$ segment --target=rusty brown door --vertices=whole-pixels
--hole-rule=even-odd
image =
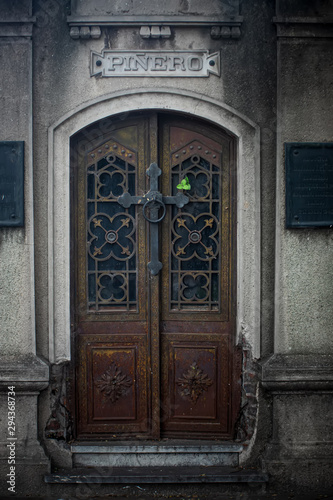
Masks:
[[[72,145],[74,153],[73,194],[74,203],[72,229],[74,245],[73,258],[73,314],[74,336],[73,347],[76,357],[76,438],[133,438],[231,438],[239,403],[239,363],[234,343],[235,223],[234,143],[232,137],[213,126],[190,117],[147,113],[124,119],[113,119],[93,126],[75,138]],[[145,172],[153,162],[161,169],[158,189],[165,199],[176,196],[179,182],[187,176],[191,187],[185,194],[189,197],[188,203],[180,209],[174,204],[166,205],[164,218],[158,223],[150,223],[143,216],[142,206],[153,181]],[[158,259],[162,266],[160,272],[152,273],[147,264]],[[118,199],[126,192],[134,202],[125,208]],[[164,209],[159,208],[158,218],[164,217]]]

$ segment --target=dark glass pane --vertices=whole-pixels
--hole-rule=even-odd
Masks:
[[[93,274],[89,274],[88,277],[88,301],[90,302],[94,302],[95,300],[96,286],[95,275]]]
[[[212,177],[212,199],[219,200],[220,198],[219,174],[213,174]]]
[[[95,195],[95,176],[93,172],[87,176],[87,193],[88,199],[93,199]]]
[[[178,301],[179,286],[178,279],[178,275],[176,274],[172,274],[171,277],[171,297],[172,301]]]
[[[212,301],[217,303],[218,302],[219,292],[219,287],[218,278],[219,278],[218,274],[214,273],[211,277],[211,291],[212,291],[211,295],[211,299]]]
[[[137,296],[136,289],[136,276],[134,273],[130,273],[129,276],[129,300],[132,301],[136,301],[136,294]]]

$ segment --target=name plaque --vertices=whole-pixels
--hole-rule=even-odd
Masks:
[[[0,227],[7,226],[23,226],[24,222],[24,142],[20,141],[2,141],[0,144]]]
[[[285,143],[286,183],[286,228],[325,227],[333,226],[333,143]]]
[[[142,51],[112,50],[102,50],[101,54],[91,51],[91,76],[112,77],[208,77],[211,73],[220,77],[220,53],[216,52],[211,54],[205,50],[171,51],[162,51],[156,50]]]

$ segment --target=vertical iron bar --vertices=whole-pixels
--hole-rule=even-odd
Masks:
[[[150,303],[150,322],[149,326],[150,334],[151,358],[151,385],[152,389],[151,394],[151,431],[153,439],[160,439],[160,409],[161,405],[160,398],[160,331],[159,327],[160,321],[160,300],[159,296],[160,292],[160,274],[154,276],[150,274],[149,278],[150,284],[149,295]],[[150,118],[150,131],[149,135],[150,141],[150,154],[149,163],[153,162],[158,164],[158,146],[157,123],[157,113]],[[159,229],[158,224],[149,224],[150,249],[154,237],[158,236]],[[156,190],[158,190],[158,181],[156,178]],[[154,184],[150,184],[150,189],[154,189]]]

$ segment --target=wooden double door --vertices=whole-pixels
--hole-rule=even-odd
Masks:
[[[207,123],[184,115],[144,113],[94,124],[73,140],[73,213],[72,226],[73,248],[73,344],[76,368],[76,438],[81,439],[158,439],[162,438],[231,439],[239,404],[240,361],[234,342],[235,224],[234,142],[231,136]],[[146,173],[152,163],[157,164],[161,174],[157,179],[159,195],[165,202],[155,207],[155,217],[161,222],[149,222],[153,206],[150,200],[144,210],[153,180]],[[176,187],[186,177],[191,187],[182,193],[189,198],[183,208],[168,202],[181,191]],[[134,202],[126,207],[118,201],[124,193]],[[152,273],[148,263],[160,261],[161,269]]]

